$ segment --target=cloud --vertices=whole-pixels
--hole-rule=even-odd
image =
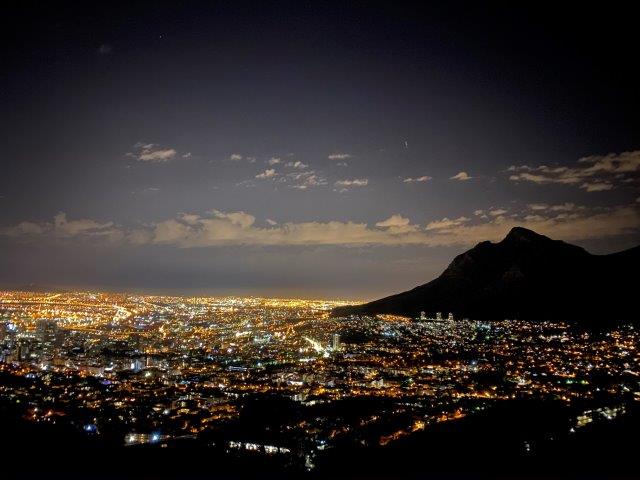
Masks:
[[[441,245],[471,245],[485,240],[496,241],[501,240],[512,227],[519,226],[527,228],[555,239],[560,239],[568,241],[576,241],[592,239],[599,239],[628,234],[637,234],[640,230],[640,212],[637,207],[628,205],[609,208],[604,211],[587,211],[583,210],[579,213],[564,213],[547,215],[541,214],[532,215],[523,213],[512,217],[499,216],[482,222],[472,223],[463,217],[452,220],[446,219],[428,224],[426,229],[434,231],[438,238],[430,237],[425,243],[432,246]]]
[[[499,208],[497,209],[495,209],[489,210],[488,214],[495,217],[496,216],[504,215],[504,214],[508,212],[508,210]]]
[[[424,175],[426,176],[416,177],[417,178],[408,177],[403,180],[404,183],[421,182],[426,182],[432,179],[432,177],[428,176]]]
[[[532,204],[528,204],[527,207],[532,210],[537,211],[547,210],[549,207],[549,205],[545,204],[539,204],[536,203]]]
[[[61,239],[77,238],[81,237],[86,238],[102,238],[112,240],[122,239],[123,231],[112,222],[101,223],[94,220],[88,219],[68,220],[64,211],[54,215],[53,222],[44,222],[38,223],[27,221],[22,222],[17,225],[0,229],[0,234],[13,237],[48,236]]]
[[[153,226],[147,241],[152,244],[173,245],[182,248],[205,247],[228,245],[280,246],[345,245],[375,245],[422,244],[421,233],[415,231],[416,227],[406,223],[400,216],[379,223],[386,225],[381,227],[370,227],[365,223],[330,221],[326,222],[276,223],[267,222],[270,226],[263,228],[250,224],[241,225],[221,216],[219,212],[215,217],[199,217],[197,223],[186,222],[180,217],[157,223]],[[145,238],[141,234],[138,238]]]
[[[378,227],[402,227],[406,226],[410,224],[410,220],[407,218],[399,214],[395,214],[385,220],[378,222],[375,225]]]
[[[300,161],[296,161],[294,162],[289,162],[285,165],[288,167],[290,167],[302,170],[306,169],[309,166]]]
[[[334,160],[343,160],[347,159],[352,158],[352,155],[347,153],[335,153],[328,155],[327,159]]]
[[[474,177],[469,176],[467,172],[463,171],[460,171],[459,173],[451,177],[449,179],[461,181],[466,181],[471,179]]]
[[[599,182],[584,182],[579,188],[584,189],[588,192],[595,192],[606,191],[610,190],[614,188],[613,184],[606,181]]]
[[[65,213],[61,212],[54,216],[53,232],[58,236],[71,237],[82,235],[100,235],[107,231],[113,227],[113,222],[100,223],[90,219],[83,219],[68,221]]]
[[[162,148],[157,144],[137,142],[134,146],[134,152],[127,153],[127,156],[133,157],[142,162],[157,163],[162,163],[167,162],[175,158],[177,151],[172,148]]]
[[[243,156],[240,154],[236,153],[232,153],[229,157],[230,160],[235,161],[239,161],[243,159]]]
[[[346,179],[342,180],[339,180],[334,183],[335,186],[340,187],[346,188],[351,187],[360,187],[367,186],[369,181],[367,180],[369,179]]]
[[[574,203],[566,202],[562,204],[550,205],[542,203],[536,203],[528,204],[527,208],[534,211],[543,211],[548,210],[552,212],[566,212],[574,210],[578,208],[585,208],[583,207],[577,207]]]
[[[256,179],[267,179],[275,177],[276,173],[274,169],[266,169],[265,171],[255,176]]]
[[[542,185],[547,184],[554,184],[573,185],[590,192],[598,192],[611,190],[620,184],[633,182],[640,171],[640,151],[632,151],[619,154],[612,153],[604,156],[594,156],[584,157],[578,160],[577,165],[571,167],[561,166],[550,167],[546,165],[542,165],[535,167],[525,165],[509,167],[506,171],[510,173],[509,180],[517,182],[528,182]]]
[[[605,156],[592,156],[584,157],[578,160],[579,163],[587,165],[587,171],[591,173],[599,172],[618,173],[625,173],[638,172],[640,169],[640,150],[625,152],[618,154],[611,153]]]
[[[45,233],[50,227],[48,225],[44,225],[28,221],[24,221],[14,226],[6,227],[0,230],[0,234],[7,236],[16,237],[28,236],[35,235],[41,235]]]
[[[549,183],[559,183],[568,184],[575,183],[579,182],[579,179],[571,178],[562,178],[559,176],[556,178],[540,174],[534,174],[524,171],[526,172],[521,171],[526,167],[517,167],[521,173],[513,174],[509,177],[510,180],[518,182],[519,181],[526,181],[534,183],[542,184]],[[551,172],[555,174],[557,172]]]
[[[314,172],[316,171],[307,171],[305,172],[296,172],[287,174],[286,179],[288,181],[296,182],[291,185],[290,184],[291,188],[297,189],[304,190],[310,187],[315,187],[325,185],[327,184],[327,180],[322,176]]]
[[[446,217],[440,220],[433,221],[428,223],[425,230],[448,230],[453,228],[458,227],[465,223],[470,221],[470,219],[466,217],[462,216],[455,219],[450,219]]]
[[[300,161],[290,161],[283,164],[291,170],[279,173],[273,168],[269,168],[258,174],[254,178],[260,180],[271,179],[276,186],[281,185],[291,189],[302,190],[306,190],[312,187],[322,186],[328,184],[327,179],[321,174],[313,170],[306,170],[310,166]],[[270,165],[277,165],[283,163],[280,158],[273,157],[266,162]],[[238,186],[256,186],[251,180],[246,180],[235,185]]]
[[[255,217],[242,211],[236,212],[227,213],[214,209],[212,212],[216,218],[227,219],[233,224],[239,226],[243,228],[248,228],[255,223]]]
[[[606,237],[637,232],[640,225],[640,218],[637,207],[622,206],[604,212],[585,214],[563,214],[553,217],[538,215],[523,215],[517,218],[500,216],[476,223],[464,216],[453,219],[446,218],[428,223],[425,228],[412,224],[408,218],[396,214],[371,226],[365,223],[332,221],[322,222],[283,223],[261,228],[247,222],[242,226],[226,218],[201,217],[195,225],[178,220],[169,220],[157,229],[158,234],[152,237],[151,243],[173,244],[180,247],[200,247],[232,244],[259,245],[341,245],[345,246],[374,245],[469,246],[485,240],[500,241],[513,226],[522,226],[552,237],[567,240],[581,240]]]
[[[375,223],[376,227],[384,229],[386,233],[398,236],[404,236],[408,234],[412,234],[420,231],[420,227],[411,223],[410,219],[399,214],[395,214],[385,220]]]
[[[341,245],[345,246],[384,245],[469,246],[485,240],[498,241],[513,227],[521,226],[552,237],[569,241],[605,238],[628,234],[637,234],[640,230],[640,209],[637,201],[633,204],[594,210],[577,208],[570,212],[551,212],[544,210],[532,215],[529,208],[511,215],[471,219],[464,216],[431,221],[424,228],[397,213],[370,226],[365,222],[343,221],[319,221],[277,223],[267,220],[268,227],[256,226],[256,217],[243,211],[229,212],[214,209],[203,215],[186,213],[162,221],[127,229],[117,226],[112,222],[100,222],[90,219],[68,220],[64,213],[57,214],[52,221],[39,223],[26,221],[10,227],[0,228],[0,235],[29,239],[50,238],[67,241],[97,239],[112,243],[136,245],[168,245],[180,248],[211,247],[228,245],[285,246]]]
[[[192,155],[191,151],[186,153],[182,155],[183,156],[181,157],[186,159],[191,157]]]
[[[556,212],[566,212],[574,210],[577,208],[583,208],[581,207],[577,207],[574,203],[564,202],[566,203],[555,205],[549,207],[550,210]]]

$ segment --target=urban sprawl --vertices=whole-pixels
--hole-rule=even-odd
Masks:
[[[81,292],[52,294],[0,291],[0,402],[19,410],[25,421],[66,425],[87,436],[104,438],[125,448],[170,447],[177,442],[199,441],[230,455],[270,456],[311,471],[324,452],[343,445],[385,446],[435,425],[473,415],[504,399],[550,399],[579,406],[566,429],[568,436],[591,422],[605,422],[624,414],[629,403],[640,400],[640,332],[630,324],[595,332],[564,323],[539,321],[455,319],[455,312],[424,312],[415,318],[388,316],[331,318],[330,310],[347,302],[286,299],[219,297],[169,297]],[[255,427],[243,417],[258,402],[276,402],[293,413],[274,417],[270,428]]]

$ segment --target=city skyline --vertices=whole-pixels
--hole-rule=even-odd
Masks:
[[[174,297],[68,292],[54,294],[0,291],[0,414],[6,424],[1,446],[21,458],[37,452],[41,460],[34,467],[20,468],[21,478],[36,478],[63,472],[55,460],[71,451],[77,454],[70,467],[64,467],[64,478],[85,478],[106,451],[115,467],[104,478],[140,478],[139,471],[167,478],[184,478],[186,472],[201,473],[204,478],[323,478],[330,475],[348,478],[388,478],[399,473],[475,473],[496,470],[492,457],[499,459],[499,471],[517,478],[528,464],[527,475],[546,477],[564,472],[618,475],[632,471],[631,455],[638,417],[638,330],[633,323],[613,323],[604,330],[586,330],[580,322],[462,319],[447,311],[428,316],[365,315],[333,316],[331,310],[345,302],[218,297]],[[3,468],[23,465],[11,454]],[[465,458],[464,464],[452,466],[452,459]],[[486,442],[473,441],[479,434]],[[190,452],[184,461],[180,452]]]
[[[471,6],[455,10],[439,6],[265,4],[259,7],[241,4],[122,5],[99,12],[64,4],[34,10],[13,4],[3,26],[2,129],[7,133],[0,182],[0,286],[10,289],[31,283],[58,288],[157,293],[371,299],[420,284],[438,276],[454,256],[481,241],[501,239],[515,225],[586,247],[592,253],[610,253],[639,243],[640,216],[637,74],[628,60],[634,46],[628,15],[582,7],[576,22],[573,10],[525,7]]]

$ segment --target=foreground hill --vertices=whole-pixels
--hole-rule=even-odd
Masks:
[[[601,323],[617,320],[636,320],[638,316],[637,287],[635,278],[640,268],[640,246],[611,255],[593,255],[580,247],[552,239],[517,226],[500,243],[483,242],[455,258],[442,275],[434,280],[411,290],[362,305],[336,308],[332,313],[336,316],[359,314],[389,314],[417,316],[424,310],[431,317],[437,312],[452,312],[456,318],[493,319],[521,319],[580,320]]]

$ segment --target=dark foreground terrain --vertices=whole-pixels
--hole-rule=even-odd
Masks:
[[[97,437],[87,437],[76,431],[57,426],[34,425],[16,417],[11,407],[3,405],[0,420],[2,426],[0,471],[3,479],[49,478],[54,479],[105,479],[258,478],[574,478],[637,478],[637,433],[640,426],[640,409],[637,401],[628,406],[626,414],[610,421],[596,421],[574,432],[569,431],[570,420],[578,409],[568,408],[554,402],[511,401],[496,403],[492,408],[473,416],[435,426],[384,447],[334,448],[318,459],[312,471],[269,460],[261,454],[229,454],[205,441],[183,440],[161,447],[123,447]]]

